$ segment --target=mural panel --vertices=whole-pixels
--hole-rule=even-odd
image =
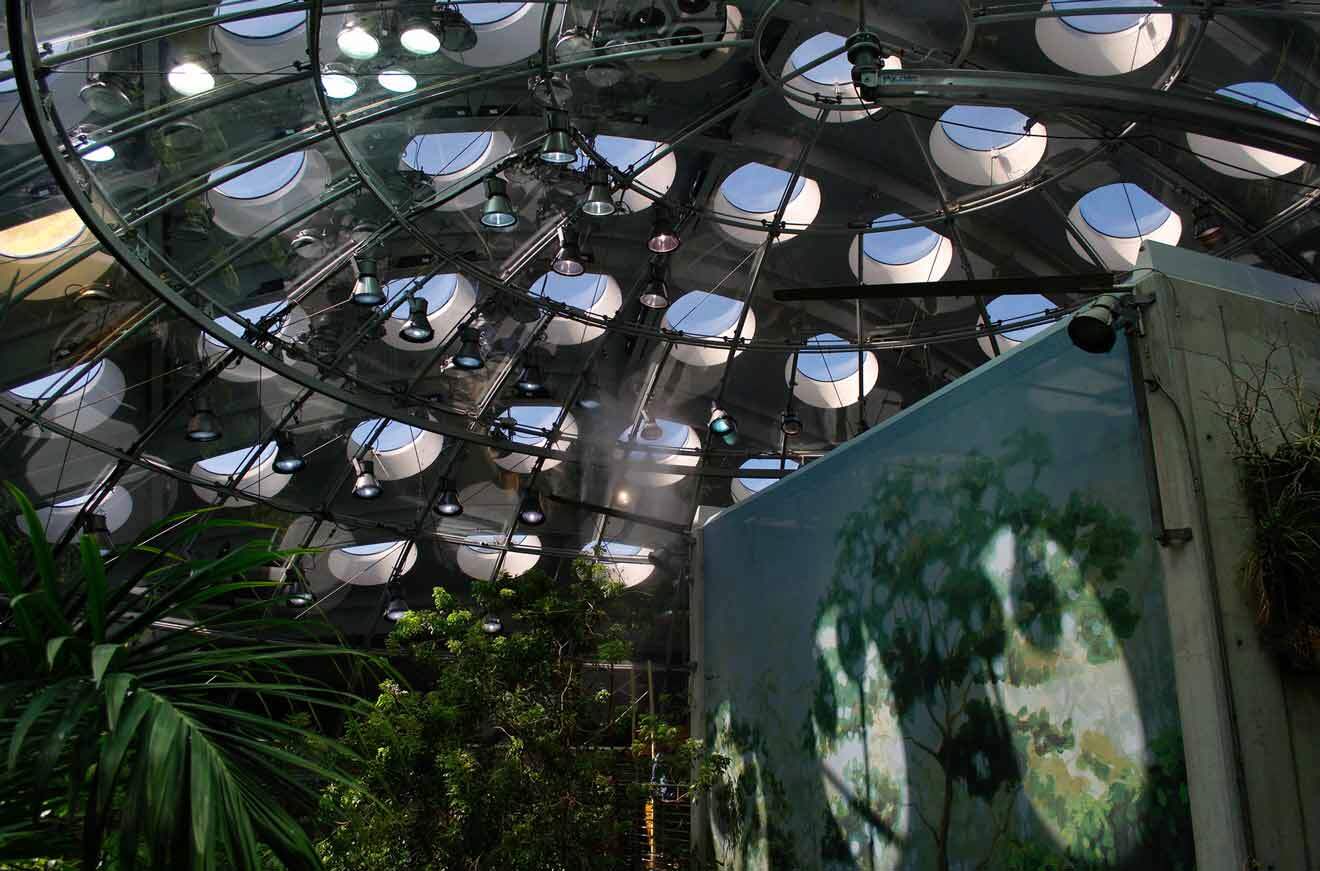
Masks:
[[[1167,619],[1124,341],[1105,357],[1082,354],[1057,327],[715,519],[704,530],[706,725],[717,751],[732,757],[733,793],[714,803],[712,826],[721,861],[739,869],[1191,869],[1194,856]]]

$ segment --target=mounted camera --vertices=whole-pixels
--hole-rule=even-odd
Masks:
[[[874,101],[879,97],[881,74],[883,67],[883,50],[878,36],[868,31],[858,31],[846,40],[847,57],[852,66],[852,80],[863,101]]]

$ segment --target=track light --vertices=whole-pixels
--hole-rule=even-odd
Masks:
[[[362,22],[353,18],[348,18],[335,39],[340,52],[346,56],[355,60],[369,60],[378,54],[380,46],[377,37],[368,31]]]
[[[277,451],[273,464],[273,470],[280,474],[293,474],[305,467],[305,459],[299,451],[291,434],[286,430],[281,430],[276,434],[275,441]]]
[[[349,67],[341,63],[328,63],[322,66],[321,83],[327,98],[339,100],[349,98],[355,95],[358,89],[357,81]]]
[[[460,347],[451,360],[456,368],[469,371],[483,368],[484,364],[480,345],[481,333],[476,327],[468,326],[460,329]]]
[[[782,413],[781,418],[781,430],[784,436],[788,438],[795,438],[801,435],[803,431],[803,424],[799,416],[793,410],[789,410]]]
[[[562,235],[562,244],[552,263],[552,270],[559,275],[569,277],[575,277],[584,274],[585,268],[581,251],[579,245],[579,238],[577,233],[567,229]]]
[[[595,217],[605,217],[615,214],[616,208],[610,190],[608,170],[604,167],[598,166],[592,166],[589,177],[590,181],[587,194],[581,206],[582,211],[586,214]]]
[[[540,495],[536,488],[530,486],[525,492],[519,510],[519,521],[526,526],[541,526],[545,520],[545,515]]]
[[[1117,335],[1116,324],[1119,315],[1120,299],[1113,294],[1104,294],[1097,297],[1087,306],[1073,315],[1067,329],[1070,338],[1076,347],[1089,353],[1106,353],[1114,347]]]
[[[289,595],[286,600],[289,606],[297,608],[304,608],[313,604],[315,600],[314,594],[309,590],[297,586]]]
[[[210,407],[209,399],[204,396],[198,396],[193,401],[192,412],[187,422],[186,437],[189,441],[205,443],[218,440],[221,436],[221,431],[217,420]]]
[[[484,182],[486,199],[481,220],[483,226],[496,229],[509,229],[516,225],[518,219],[507,193],[507,183],[501,178],[493,175],[486,178]]]
[[[482,620],[482,629],[486,634],[495,635],[501,633],[503,629],[502,621],[498,616],[491,614],[487,614]]]
[[[1228,234],[1223,225],[1222,221],[1212,207],[1202,204],[1196,208],[1194,215],[1194,235],[1198,242],[1207,250],[1217,249],[1226,239]]]
[[[458,10],[450,5],[439,12],[438,21],[441,31],[441,41],[444,48],[451,52],[465,52],[477,46],[478,38],[476,33],[469,23]]]
[[[713,405],[708,427],[711,434],[718,437],[728,446],[734,446],[738,440],[738,430],[736,420],[718,405]]]
[[[664,275],[664,267],[659,264],[652,264],[650,268],[650,275],[638,301],[645,307],[653,309],[664,309],[670,304],[669,292]]]
[[[353,487],[353,496],[360,499],[369,500],[378,498],[384,492],[374,474],[374,465],[372,461],[354,458],[351,462],[353,472],[355,476]]]
[[[284,579],[290,589],[285,601],[288,606],[296,608],[305,608],[313,604],[316,598],[299,572],[294,569],[292,560],[284,572]],[[292,573],[292,580],[289,579]]]
[[[400,33],[400,44],[405,50],[414,55],[423,56],[432,55],[439,51],[441,44],[440,38],[434,31],[428,18],[421,16],[413,16],[406,21]]]
[[[443,517],[456,517],[463,514],[463,508],[456,490],[451,479],[446,477],[441,479],[438,498],[433,510]]]
[[[200,54],[183,55],[167,74],[167,82],[174,91],[185,97],[195,96],[210,91],[215,85],[212,63]]]
[[[643,424],[639,431],[639,433],[644,440],[651,441],[658,441],[664,436],[663,429],[651,414],[643,409],[642,416]]]
[[[106,516],[98,512],[87,515],[84,520],[84,535],[92,540],[100,556],[105,557],[113,553],[113,548]]]
[[[392,579],[387,585],[387,603],[382,616],[391,622],[399,622],[410,610],[406,600],[403,596],[402,586],[396,581]]]
[[[515,384],[516,391],[523,396],[534,396],[545,390],[545,378],[540,365],[534,362],[528,362],[522,369]]]
[[[669,254],[681,247],[681,239],[678,235],[673,221],[663,207],[657,205],[650,238],[647,245],[649,251],[659,254]]]
[[[374,258],[364,257],[357,257],[355,261],[357,276],[352,292],[351,301],[356,304],[364,306],[377,306],[385,302],[385,295],[379,280],[377,269],[377,262]]]
[[[555,165],[568,165],[577,161],[577,151],[570,136],[567,115],[561,111],[553,110],[547,113],[547,135],[540,152],[540,158],[543,162]]]
[[[576,405],[581,408],[588,411],[593,411],[600,408],[602,403],[599,386],[593,380],[589,380],[583,387],[576,400]]]
[[[409,315],[406,325],[399,331],[399,337],[408,343],[421,344],[431,341],[434,337],[434,330],[428,319],[428,301],[423,297],[414,295],[409,297]]]

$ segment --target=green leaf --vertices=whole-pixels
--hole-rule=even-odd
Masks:
[[[44,527],[31,503],[22,491],[11,483],[5,483],[19,506],[28,528],[33,556],[42,588],[49,600],[52,608],[58,615],[60,601],[53,555]],[[67,632],[68,628],[66,624],[62,629]]]
[[[62,681],[46,688],[28,703],[14,728],[10,743],[8,766],[10,773],[15,770],[27,735],[49,706],[59,698],[68,688],[69,681]]]
[[[105,640],[106,612],[106,582],[104,561],[95,542],[89,536],[84,536],[80,542],[81,558],[87,593],[86,618],[91,628],[93,642],[99,644]]]
[[[95,685],[99,687],[107,669],[113,664],[117,656],[124,647],[119,644],[97,644],[92,651],[92,675]]]
[[[98,806],[108,813],[115,786],[118,780],[120,767],[146,716],[152,709],[151,701],[145,693],[136,693],[128,700],[128,704],[103,746],[98,765],[98,792],[96,799]]]
[[[207,867],[211,861],[215,836],[216,790],[215,757],[205,740],[195,736],[190,742],[190,758],[189,771],[193,868]]]
[[[0,585],[3,589],[4,593],[12,599],[22,593],[23,586],[12,550],[5,536],[0,536]]]
[[[105,704],[109,729],[112,733],[115,731],[125,698],[133,682],[131,674],[115,673],[105,679],[104,684]]]
[[[70,636],[64,635],[48,640],[46,644],[46,656],[47,666],[53,671],[60,652],[66,643],[72,640]]]

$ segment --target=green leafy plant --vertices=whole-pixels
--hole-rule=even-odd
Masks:
[[[27,525],[27,542],[0,540],[0,585],[7,600],[0,623],[0,862],[34,859],[79,860],[82,868],[257,869],[272,857],[291,869],[319,866],[313,844],[293,815],[299,797],[311,804],[322,783],[352,784],[337,762],[344,749],[306,725],[293,725],[286,715],[299,711],[318,716],[356,701],[348,692],[307,676],[307,668],[372,663],[372,658],[334,643],[279,640],[278,635],[305,634],[304,623],[268,616],[269,598],[253,596],[275,584],[243,577],[293,555],[270,549],[268,538],[241,545],[212,560],[178,555],[208,529],[232,532],[253,526],[204,513],[167,519],[182,529],[167,545],[135,547],[138,567],[130,576],[108,581],[106,563],[92,538],[82,537],[75,557],[58,562],[31,502],[11,485],[9,490]],[[299,746],[316,748],[314,754],[296,752]]]

